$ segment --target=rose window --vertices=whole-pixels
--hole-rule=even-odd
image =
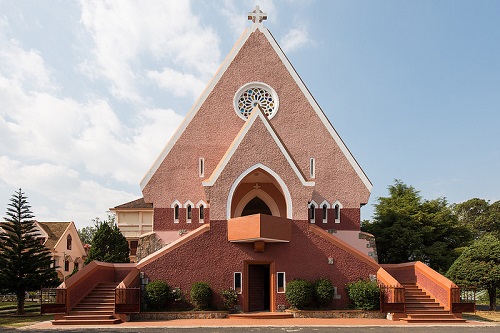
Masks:
[[[278,98],[276,92],[270,86],[260,83],[251,83],[240,88],[235,97],[235,111],[240,117],[246,120],[256,106],[259,106],[268,118],[272,118],[278,109]]]

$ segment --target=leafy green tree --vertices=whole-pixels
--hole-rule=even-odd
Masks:
[[[17,297],[17,314],[21,315],[25,313],[24,309],[25,295],[27,291],[39,290],[42,286],[49,287],[56,286],[59,282],[50,251],[44,246],[40,242],[35,236],[38,236],[33,214],[30,206],[24,194],[20,188],[12,197],[8,206],[4,223],[0,224],[3,230],[0,234],[0,288],[9,292],[15,293]]]
[[[500,240],[492,234],[487,234],[480,239],[476,241],[465,250],[457,259],[450,268],[446,275],[457,284],[465,286],[475,286],[479,288],[487,290],[490,301],[490,310],[496,310],[496,305],[497,289],[500,288]]]
[[[104,221],[99,220],[98,218],[94,219],[96,231],[91,242],[91,245],[88,256],[85,262],[87,264],[95,260],[104,262],[117,263],[126,263],[130,262],[129,255],[130,250],[129,247],[128,242],[114,222],[114,215],[108,215],[108,219]]]
[[[459,255],[458,249],[467,245],[471,238],[468,229],[459,224],[455,215],[443,197],[433,200],[423,200],[418,191],[397,179],[394,184],[388,187],[389,197],[380,197],[375,205],[375,212],[373,221],[364,221],[362,230],[374,234],[376,241],[378,258],[380,263],[399,263],[411,261],[422,261],[434,269],[444,273]]]
[[[96,226],[95,225],[93,226],[87,226],[83,228],[78,230],[78,234],[82,243],[91,245],[92,241],[93,238],[97,230]]]
[[[454,205],[453,210],[457,216],[460,223],[468,228],[476,240],[486,233],[493,233],[496,237],[500,237],[500,201],[497,201],[491,204],[486,200],[477,198],[473,198],[464,202]]]

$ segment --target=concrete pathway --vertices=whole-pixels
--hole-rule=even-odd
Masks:
[[[369,319],[347,318],[343,319],[305,318],[275,319],[255,319],[240,318],[236,319],[179,319],[163,321],[139,321],[129,322],[113,325],[85,326],[71,326],[67,325],[61,326],[54,326],[48,321],[29,326],[22,328],[28,330],[33,329],[37,330],[42,329],[66,330],[85,327],[90,328],[142,328],[149,327],[182,328],[205,327],[303,327],[307,326],[312,327],[364,327],[368,326],[385,327],[410,327],[414,326],[423,327],[427,326],[431,327],[442,326],[476,327],[499,326],[500,332],[500,323],[494,323],[474,321],[468,321],[464,323],[448,324],[413,324],[397,321],[391,321],[383,319]]]

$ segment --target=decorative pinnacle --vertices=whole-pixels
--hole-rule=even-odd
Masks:
[[[261,11],[258,5],[256,5],[254,10],[253,11],[248,13],[248,20],[252,20],[255,23],[262,23],[263,20],[267,20],[267,14]]]

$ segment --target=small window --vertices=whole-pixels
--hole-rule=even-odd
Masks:
[[[131,240],[129,243],[130,251],[130,255],[136,255],[138,246],[138,241],[136,240]]]
[[[178,223],[179,217],[179,205],[177,204],[175,204],[174,209],[174,219],[175,221],[173,222]]]
[[[285,272],[278,272],[277,275],[277,292],[280,293],[284,293],[285,291],[286,282],[285,279]]]
[[[71,235],[68,235],[67,238],[67,250],[71,250],[72,244],[72,239]]]
[[[192,215],[192,206],[189,204],[187,207],[187,221],[188,219],[187,223],[191,223]]]
[[[202,205],[200,205],[199,210],[199,219],[200,223],[203,223],[204,221],[204,206]]]
[[[242,290],[242,273],[240,272],[235,272],[234,275],[234,290],[239,294],[241,294]]]
[[[309,218],[311,223],[315,223],[315,208],[316,208],[314,204],[312,202],[309,207]]]
[[[79,270],[79,266],[78,262],[75,262],[74,265],[74,270],[77,271]]]
[[[327,223],[327,205],[325,204],[323,204],[322,209],[322,213],[323,223]]]
[[[315,160],[314,158],[310,158],[310,178],[315,178]]]
[[[65,262],[65,271],[68,272],[69,270],[69,262],[67,259]]]
[[[204,177],[204,158],[199,158],[199,177]]]
[[[340,207],[337,203],[334,208],[335,208],[334,215],[335,213],[335,222],[338,223],[340,222]]]

